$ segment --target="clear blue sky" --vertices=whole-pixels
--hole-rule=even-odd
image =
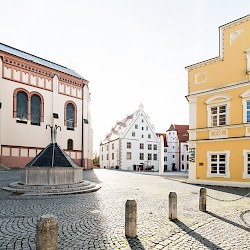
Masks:
[[[75,70],[89,81],[92,103],[92,122],[94,133],[94,150],[98,150],[99,143],[115,124],[119,120],[138,109],[141,102],[150,118],[151,123],[155,126],[157,132],[165,132],[171,123],[182,124],[188,124],[188,104],[185,98],[187,91],[187,73],[184,67],[219,55],[219,36],[218,27],[243,16],[250,14],[250,0],[67,0],[8,0],[0,0],[1,11],[0,20],[0,42],[71,68]]]

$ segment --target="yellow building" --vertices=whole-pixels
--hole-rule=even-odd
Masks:
[[[189,104],[189,152],[190,156],[189,169],[189,182],[194,183],[229,186],[250,187],[250,38],[250,15],[249,15],[219,27],[220,41],[220,56],[186,67],[188,74],[188,93],[187,97]]]

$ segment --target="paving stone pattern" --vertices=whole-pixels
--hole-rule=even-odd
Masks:
[[[223,202],[207,198],[207,214],[198,210],[199,203],[198,199],[201,186],[186,184],[182,176],[178,182],[178,176],[170,179],[166,176],[162,177],[152,174],[148,174],[98,169],[96,170],[84,171],[84,179],[100,183],[102,188],[94,193],[35,197],[31,196],[13,195],[1,190],[0,195],[0,250],[36,249],[35,242],[36,225],[39,217],[44,214],[53,214],[57,216],[59,221],[59,249],[69,250],[74,249],[153,249],[240,249],[250,249],[250,198],[246,197],[235,202]],[[125,237],[125,204],[127,199],[135,199],[137,203],[137,237],[132,239]],[[225,200],[236,199],[248,193],[249,189],[219,187],[207,187],[207,193],[211,196]],[[178,209],[177,213],[178,219],[173,222],[168,219],[168,198],[169,192],[176,192],[178,199],[177,203]],[[0,185],[3,186],[20,179],[20,171],[0,171]]]

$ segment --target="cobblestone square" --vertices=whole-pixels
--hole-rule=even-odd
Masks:
[[[141,172],[129,172],[100,169],[94,170],[84,171],[84,179],[95,182],[100,184],[102,188],[97,192],[84,194],[48,196],[30,196],[14,195],[0,190],[0,250],[13,249],[36,249],[35,239],[36,225],[40,216],[44,214],[53,214],[58,217],[59,225],[59,249],[186,249],[249,249],[250,241],[250,196],[244,197],[250,189],[206,186],[208,195],[217,199],[207,198],[207,213],[199,212],[199,192],[201,186],[185,183],[185,177],[169,175],[159,176],[153,173],[148,174]],[[137,205],[137,237],[132,239],[125,237],[125,207],[126,199],[136,199]],[[178,199],[177,203],[178,209],[177,213],[178,219],[173,222],[168,219],[168,198],[169,192],[176,192]],[[5,186],[20,179],[20,171],[0,171],[0,185]]]

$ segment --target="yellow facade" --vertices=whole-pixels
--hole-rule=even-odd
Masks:
[[[188,71],[188,93],[187,98],[189,102],[189,109],[190,113],[189,122],[189,146],[190,150],[189,177],[189,182],[195,183],[230,186],[250,187],[250,39],[250,15],[244,17],[219,27],[220,37],[220,56],[186,67]]]

